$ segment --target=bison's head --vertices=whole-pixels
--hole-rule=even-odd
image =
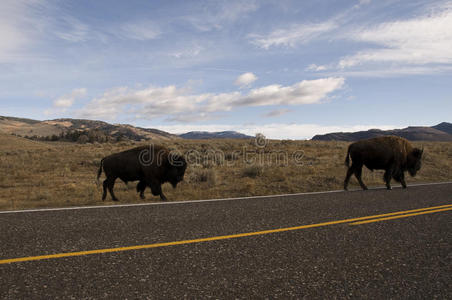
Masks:
[[[178,154],[170,153],[168,156],[168,168],[166,174],[167,179],[170,184],[175,188],[180,181],[183,181],[185,172],[187,165],[186,161],[184,157]]]
[[[407,168],[410,175],[414,177],[421,167],[421,161],[423,153],[423,149],[414,148],[408,155],[407,158]]]

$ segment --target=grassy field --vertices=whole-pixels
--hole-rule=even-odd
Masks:
[[[171,201],[277,194],[341,189],[346,171],[344,161],[348,143],[341,142],[291,141],[270,141],[265,145],[257,145],[252,140],[204,140],[200,141],[178,140],[159,142],[186,155],[190,164],[186,172],[185,180],[175,190],[168,184],[163,185],[163,191]],[[95,179],[101,157],[143,144],[134,142],[124,142],[112,144],[78,144],[54,142],[36,142],[0,133],[0,210],[12,210],[29,208],[113,204],[109,195],[104,203],[101,199],[102,187],[96,185]],[[449,181],[452,176],[452,143],[431,142],[413,144],[426,147],[421,171],[416,178],[407,177],[407,183]],[[152,196],[148,188],[145,200],[141,200],[135,190],[135,183],[124,184],[118,179],[114,189],[121,203],[140,203],[144,201],[159,201],[158,197]],[[370,186],[383,186],[382,172],[363,169],[363,181]],[[352,177],[350,188],[358,188],[356,179]]]

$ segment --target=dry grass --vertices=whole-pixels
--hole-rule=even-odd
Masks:
[[[190,164],[187,170],[185,180],[174,190],[168,183],[162,187],[170,201],[276,194],[341,189],[345,173],[344,159],[348,143],[338,142],[292,141],[272,141],[264,148],[256,147],[253,142],[240,140],[220,140],[198,141],[179,140],[160,142],[187,155]],[[104,156],[139,145],[134,142],[110,144],[81,144],[35,142],[7,135],[0,135],[0,209],[5,210],[44,207],[56,207],[82,205],[101,205],[101,187],[96,185],[95,179],[100,159]],[[414,144],[425,147],[425,156],[422,169],[416,178],[407,177],[408,184],[416,182],[434,182],[450,180],[452,173],[452,143],[429,142]],[[122,203],[137,203],[142,202],[135,190],[135,184],[130,182],[128,188],[119,179],[115,187],[116,194]],[[381,171],[371,172],[364,168],[363,179],[370,186],[379,186],[383,184]],[[153,197],[147,189],[147,201],[159,201],[158,197]],[[352,178],[350,188],[358,187],[356,180]],[[109,195],[105,204],[112,204]]]

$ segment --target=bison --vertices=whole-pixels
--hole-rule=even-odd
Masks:
[[[169,182],[175,188],[179,182],[183,180],[187,164],[183,156],[171,152],[166,148],[162,146],[151,145],[138,147],[110,155],[102,159],[99,167],[97,178],[98,182],[103,170],[107,178],[103,181],[103,191],[102,200],[105,200],[108,190],[113,200],[118,201],[113,191],[115,180],[118,178],[125,182],[140,180],[137,186],[137,190],[140,194],[141,198],[144,198],[144,192],[146,187],[150,187],[153,195],[155,196],[159,195],[162,201],[168,200],[163,193],[161,187],[162,183]]]
[[[384,179],[387,189],[391,189],[390,182],[392,178],[401,183],[402,187],[406,189],[406,184],[403,172],[408,171],[410,175],[414,177],[421,167],[421,160],[423,153],[423,149],[414,148],[406,139],[394,136],[383,136],[374,138],[358,141],[351,144],[348,148],[345,164],[348,168],[344,183],[344,189],[347,190],[348,185],[351,175],[354,174],[358,180],[360,185],[363,190],[367,190],[366,186],[363,182],[361,177],[362,173],[362,166],[364,165],[372,171],[375,169],[385,170]],[[351,157],[353,165],[349,166]]]

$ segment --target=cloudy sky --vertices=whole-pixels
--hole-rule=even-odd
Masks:
[[[66,117],[94,119],[157,128],[175,133],[193,130],[235,130],[253,135],[259,131],[272,138],[310,138],[313,134],[334,131],[351,131],[372,128],[398,128],[410,125],[434,125],[443,121],[452,121],[452,1],[347,0],[277,1],[112,1],[2,0],[0,6],[0,114],[44,120]]]

